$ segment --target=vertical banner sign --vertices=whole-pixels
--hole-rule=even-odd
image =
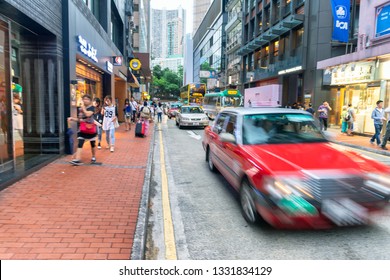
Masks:
[[[333,19],[333,28],[332,39],[335,40],[347,43],[349,38],[349,31],[350,9],[350,0],[331,0]]]

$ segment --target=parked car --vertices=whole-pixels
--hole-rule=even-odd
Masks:
[[[209,119],[200,106],[182,106],[178,112],[176,112],[176,124],[180,129],[184,126],[205,127],[209,125]]]
[[[176,116],[176,112],[179,110],[180,106],[180,104],[176,103],[172,103],[174,104],[170,104],[169,109],[168,107],[167,115],[170,120],[171,118]]]
[[[328,228],[334,226],[360,225],[370,223],[370,213],[377,211],[382,211],[388,204],[390,196],[390,168],[354,151],[342,150],[328,141],[323,132],[320,131],[311,114],[298,110],[275,108],[238,108],[223,110],[217,117],[213,125],[206,128],[203,143],[209,168],[213,171],[218,170],[239,194],[241,207],[244,218],[250,223],[263,222],[278,228]]]

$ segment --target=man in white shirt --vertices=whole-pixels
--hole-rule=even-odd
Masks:
[[[135,123],[135,118],[138,111],[138,105],[136,101],[135,102],[134,97],[131,97],[131,101],[130,104],[132,108],[132,122]]]

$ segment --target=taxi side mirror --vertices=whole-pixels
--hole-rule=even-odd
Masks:
[[[236,139],[235,136],[229,133],[222,133],[219,135],[220,139],[221,142],[230,143],[234,143],[234,144],[236,143]]]

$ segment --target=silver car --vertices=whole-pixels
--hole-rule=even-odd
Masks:
[[[176,124],[180,129],[184,126],[186,126],[205,127],[209,125],[209,119],[200,106],[182,106],[178,112],[176,112]]]

